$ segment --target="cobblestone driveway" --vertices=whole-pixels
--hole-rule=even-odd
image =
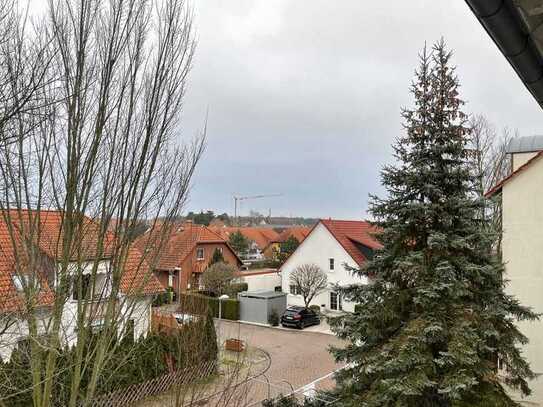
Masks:
[[[259,405],[268,395],[275,396],[281,393],[286,394],[324,377],[340,367],[336,364],[328,350],[329,346],[342,346],[343,342],[332,335],[308,331],[278,329],[226,321],[222,320],[220,328],[222,341],[228,338],[239,338],[247,342],[251,346],[265,350],[271,356],[271,364],[264,377],[257,378],[252,381],[249,393],[251,398],[249,404]],[[333,382],[331,378],[318,381],[316,388],[320,389],[333,387]]]

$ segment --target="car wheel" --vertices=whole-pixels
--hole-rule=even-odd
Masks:
[[[304,322],[300,322],[299,327],[299,329],[303,330],[305,328],[305,324]]]

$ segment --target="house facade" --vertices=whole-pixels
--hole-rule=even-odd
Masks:
[[[507,149],[512,159],[512,174],[487,193],[489,197],[493,196],[497,199],[501,199],[502,207],[502,258],[505,265],[505,277],[508,281],[506,291],[516,297],[523,305],[531,307],[536,312],[543,313],[543,144],[543,137],[533,137],[514,140]],[[543,406],[543,320],[531,322],[521,320],[518,325],[522,333],[529,339],[529,343],[523,346],[523,351],[533,370],[539,377],[530,383],[533,393],[527,400]]]
[[[138,239],[135,244],[143,253],[156,250],[156,261],[153,265],[154,276],[159,280],[163,287],[172,289],[176,296],[188,290],[201,288],[201,276],[208,266],[216,249],[222,253],[225,262],[239,269],[243,263],[225,239],[204,225],[199,225],[190,222],[173,226],[171,231],[164,237],[157,238],[152,229]]]
[[[304,305],[303,297],[297,293],[296,287],[292,286],[290,282],[290,274],[298,267],[305,264],[315,264],[327,273],[329,287],[322,293],[318,295],[312,300],[311,305],[319,305],[323,310],[332,312],[341,311],[354,312],[354,303],[343,300],[333,287],[335,285],[344,286],[352,284],[368,284],[367,279],[354,276],[346,269],[345,265],[355,268],[359,267],[372,256],[373,251],[381,247],[379,243],[372,235],[377,230],[367,222],[363,221],[333,220],[329,219],[319,221],[309,233],[295,251],[285,262],[281,268],[282,290],[288,294],[287,301],[289,305]]]
[[[135,247],[128,248],[123,256],[115,256],[115,239],[112,233],[106,232],[103,249],[96,255],[98,225],[88,217],[83,218],[84,229],[82,241],[77,249],[78,255],[66,266],[68,283],[67,295],[63,300],[60,329],[60,341],[67,347],[77,342],[78,312],[83,312],[85,325],[97,331],[114,318],[120,335],[130,326],[135,339],[147,335],[151,324],[151,305],[153,296],[164,290],[141,254]],[[27,339],[29,335],[27,319],[23,316],[29,312],[36,318],[38,335],[49,333],[53,304],[58,293],[59,276],[62,248],[62,211],[41,211],[38,218],[36,212],[25,211],[23,217],[39,219],[38,226],[40,230],[35,246],[23,244],[25,233],[21,225],[28,222],[9,217],[11,225],[1,216],[0,226],[0,358],[6,362],[20,341]],[[30,268],[25,268],[29,247],[34,248],[35,265]],[[112,294],[113,268],[115,267],[120,278],[116,293]],[[110,303],[113,311],[108,320],[105,313]],[[33,304],[29,309],[27,303],[30,299]],[[95,278],[90,277],[95,272]]]

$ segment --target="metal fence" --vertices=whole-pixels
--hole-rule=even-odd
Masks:
[[[121,390],[97,397],[92,404],[93,407],[112,407],[131,406],[135,403],[144,400],[144,399],[162,394],[170,390],[175,386],[184,385],[209,376],[215,373],[217,368],[217,361],[211,361],[201,364],[200,366],[179,370],[142,383],[129,386]]]

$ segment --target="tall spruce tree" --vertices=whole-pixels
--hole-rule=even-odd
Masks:
[[[332,350],[338,359],[347,362],[347,367],[338,374],[337,395],[341,406],[409,407],[444,406],[517,406],[507,394],[503,382],[525,394],[530,393],[526,380],[534,376],[518,348],[526,339],[514,325],[514,320],[534,320],[537,316],[504,291],[503,266],[491,249],[497,235],[484,226],[480,214],[482,202],[475,192],[475,179],[469,168],[469,151],[466,147],[468,132],[466,115],[460,110],[464,102],[459,98],[459,82],[450,63],[451,54],[441,40],[429,52],[425,48],[420,57],[420,65],[411,88],[415,103],[414,109],[402,111],[405,133],[393,146],[398,165],[385,167],[381,179],[389,194],[386,199],[371,197],[371,212],[382,232],[378,237],[384,246],[363,268],[351,272],[370,278],[371,284],[347,287],[342,290],[342,297],[360,304],[359,312],[332,320],[332,327],[340,337],[350,341],[345,348]],[[503,370],[498,370],[498,360],[503,363]]]

